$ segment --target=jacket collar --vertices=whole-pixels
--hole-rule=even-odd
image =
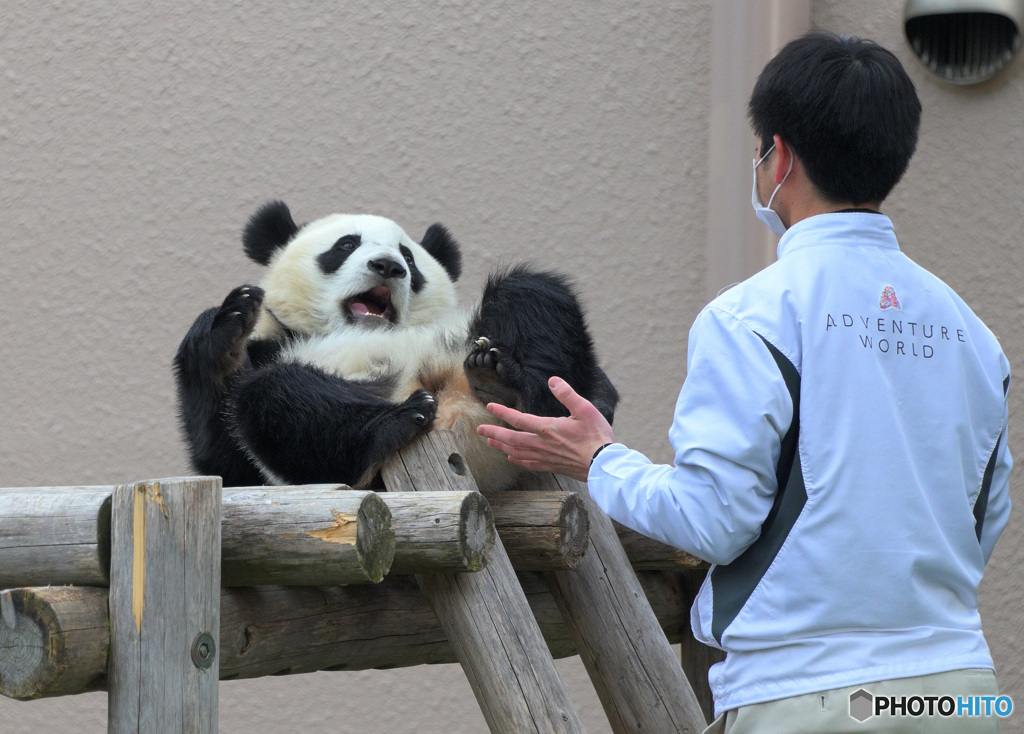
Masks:
[[[788,229],[781,238],[778,245],[777,255],[780,259],[790,252],[804,247],[822,245],[859,246],[872,246],[898,250],[898,245],[891,220],[880,212],[848,211],[816,215],[802,220]]]

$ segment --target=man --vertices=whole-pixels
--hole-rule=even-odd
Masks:
[[[921,107],[911,81],[895,56],[871,42],[816,32],[789,43],[760,73],[748,108],[755,137],[753,204],[756,215],[781,236],[776,263],[715,299],[700,313],[689,335],[687,373],[669,435],[676,453],[673,466],[658,466],[619,443],[596,409],[555,376],[549,386],[572,414],[567,418],[540,418],[491,404],[492,413],[520,431],[484,425],[478,431],[519,465],[587,480],[592,497],[615,520],[714,563],[690,615],[697,638],[728,653],[709,673],[718,718],[708,732],[905,731],[910,719],[878,715],[863,725],[849,715],[850,695],[862,687],[875,696],[996,696],[992,660],[981,630],[976,591],[992,549],[1009,516],[1008,476],[1012,462],[1005,443],[1009,366],[995,338],[952,290],[901,253],[890,220],[877,210],[907,168],[917,142]],[[995,717],[934,717],[927,731],[997,731]]]

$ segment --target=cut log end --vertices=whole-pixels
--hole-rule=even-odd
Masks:
[[[559,526],[561,533],[559,550],[565,569],[574,569],[581,563],[589,545],[590,531],[590,523],[588,510],[582,497],[576,493],[566,493],[559,514]]]
[[[367,580],[372,583],[380,583],[391,568],[395,551],[395,536],[392,526],[392,516],[389,507],[377,494],[369,492],[364,497],[357,514],[358,520],[356,542],[357,553],[363,564]]]
[[[460,509],[460,551],[466,571],[478,571],[485,567],[489,553],[494,546],[496,533],[493,515],[489,503],[483,495],[477,492],[469,492],[463,500]]]
[[[0,687],[0,694],[20,700],[29,700],[72,692],[76,693],[102,688],[105,684],[108,641],[106,633],[106,590],[88,587],[42,587],[13,589],[0,592]],[[64,630],[63,615],[74,622],[75,629]]]
[[[5,652],[0,661],[0,677],[4,694],[13,698],[24,700],[37,698],[56,676],[57,668],[54,655],[50,653],[50,640],[59,640],[59,634],[55,634],[56,621],[52,613],[47,608],[32,604],[32,600],[26,589],[15,589],[0,592],[0,648]]]

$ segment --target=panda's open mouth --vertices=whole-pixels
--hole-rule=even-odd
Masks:
[[[346,316],[351,320],[375,317],[394,323],[396,316],[396,311],[392,303],[390,289],[386,286],[381,285],[346,299],[343,304]]]

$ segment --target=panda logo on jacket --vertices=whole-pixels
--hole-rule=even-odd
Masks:
[[[243,284],[198,317],[180,345],[174,362],[181,421],[195,471],[222,477],[224,485],[341,483],[360,488],[380,487],[379,469],[398,450],[434,426],[451,429],[481,490],[508,488],[521,470],[476,434],[478,424],[496,421],[484,406],[492,401],[544,416],[568,415],[546,386],[550,375],[562,376],[611,421],[619,395],[599,365],[580,303],[566,277],[520,265],[491,274],[475,309],[459,309],[454,284],[461,272],[461,247],[441,223],[430,226],[418,244],[390,219],[369,215],[331,215],[298,227],[285,203],[273,200],[251,216],[242,236],[247,257],[267,268],[259,287]]]

